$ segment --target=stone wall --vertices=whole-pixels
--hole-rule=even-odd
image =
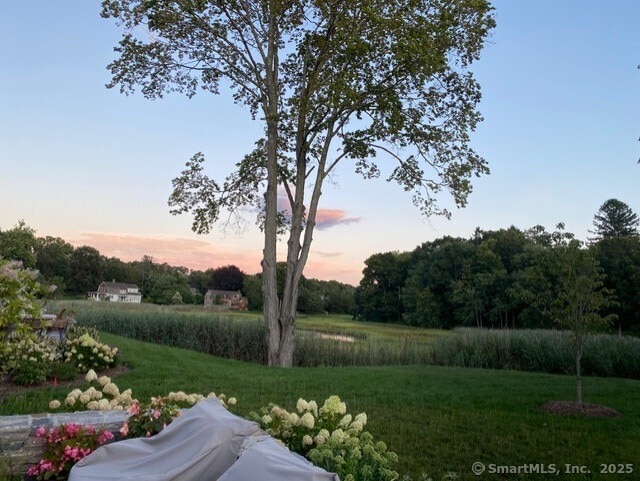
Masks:
[[[35,464],[40,460],[44,446],[43,441],[35,436],[35,432],[40,426],[48,429],[59,425],[72,423],[84,425],[90,425],[96,428],[105,428],[114,432],[118,431],[129,414],[124,411],[81,411],[83,412],[52,414],[4,416],[0,416],[0,468],[6,469],[9,474],[23,474],[31,464]],[[0,472],[0,480],[4,474]]]

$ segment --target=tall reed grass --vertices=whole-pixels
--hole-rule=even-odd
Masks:
[[[310,330],[298,329],[293,364],[299,367],[334,366],[367,366],[425,364],[517,370],[561,374],[574,374],[575,366],[570,333],[545,330],[488,330],[465,328],[455,329],[452,335],[430,338],[428,342],[419,336],[392,337],[379,335],[345,325],[343,329],[329,323],[325,329],[313,323]],[[170,307],[143,305],[119,305],[83,302],[71,306],[79,323],[94,326],[101,330],[129,338],[168,346],[185,348],[219,357],[262,364],[266,363],[265,329],[262,320],[254,314],[204,312],[202,308],[177,309]],[[640,379],[640,338],[605,335],[591,335],[586,341],[582,363],[583,375]]]
[[[74,314],[79,325],[90,325],[106,332],[137,340],[175,347],[185,348],[219,357],[262,364],[266,363],[265,329],[262,321],[254,316],[244,318],[238,315],[228,316],[222,314],[137,307],[129,306],[123,309],[102,305],[80,306]],[[370,338],[361,332],[349,333],[338,332],[330,328],[326,333],[318,330],[310,331],[298,330],[294,355],[294,366],[300,367],[428,364],[429,360],[429,348],[427,343],[404,339],[393,341]]]
[[[561,374],[575,374],[575,357],[570,332],[543,330],[486,330],[466,328],[454,329],[455,335],[437,338],[432,345],[432,362],[437,365],[530,371]],[[589,336],[585,343],[582,361],[582,374],[587,375],[607,377],[618,377],[640,379],[640,338],[599,334]]]
[[[116,309],[91,308],[78,311],[75,316],[78,324],[94,326],[100,330],[132,339],[168,346],[184,348],[224,358],[261,363],[266,362],[266,348],[264,338],[264,328],[259,319],[239,319],[213,314],[169,311],[165,310],[152,311],[147,309]]]
[[[359,336],[351,341],[327,338],[323,338],[322,333],[315,331],[298,331],[294,356],[294,365],[300,367],[333,366],[365,366],[430,364],[430,350],[428,345],[405,338],[399,341],[381,340]],[[333,337],[336,334],[328,334]]]

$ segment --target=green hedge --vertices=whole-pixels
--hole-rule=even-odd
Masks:
[[[432,346],[432,360],[434,364],[452,366],[519,370],[563,374],[575,374],[575,358],[573,354],[571,335],[567,332],[544,330],[487,330],[464,328],[454,329],[455,335],[441,337],[435,340]],[[598,334],[589,336],[585,343],[582,361],[582,373],[586,375],[640,379],[640,338]]]

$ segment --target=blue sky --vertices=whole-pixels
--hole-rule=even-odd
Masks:
[[[242,107],[234,105],[229,95],[198,94],[191,100],[174,94],[160,101],[148,101],[140,95],[125,96],[104,86],[110,80],[106,66],[114,57],[113,48],[121,35],[116,25],[99,17],[100,2],[74,0],[55,2],[0,2],[0,229],[10,228],[22,218],[41,235],[60,236],[76,245],[91,244],[107,255],[133,261],[148,253],[160,261],[202,269],[235,263],[248,273],[258,272],[262,240],[251,218],[244,232],[218,232],[198,237],[190,231],[191,218],[170,216],[167,205],[172,178],[178,175],[187,160],[199,150],[206,154],[209,176],[223,178],[260,135],[261,128]],[[481,108],[485,120],[472,136],[474,148],[488,160],[492,174],[476,180],[466,209],[453,209],[453,219],[422,218],[402,189],[382,181],[363,181],[342,167],[332,184],[324,189],[325,228],[315,234],[307,276],[358,283],[366,258],[376,252],[412,250],[419,244],[446,235],[469,237],[477,226],[493,230],[514,225],[523,230],[539,223],[551,230],[559,221],[585,241],[596,211],[607,198],[618,198],[640,213],[639,117],[640,37],[636,23],[640,15],[640,2],[629,0],[603,2],[594,0],[530,1],[495,0],[497,27],[473,70],[483,89]],[[442,195],[440,204],[451,207],[451,201]]]

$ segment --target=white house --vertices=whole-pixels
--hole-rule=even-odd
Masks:
[[[98,301],[101,300],[105,300],[115,302],[141,303],[142,294],[136,284],[119,283],[114,281],[112,282],[102,282],[98,287],[97,291],[88,293],[88,298]]]

